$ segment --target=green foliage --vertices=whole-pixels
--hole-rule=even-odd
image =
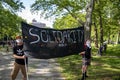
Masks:
[[[46,16],[47,17],[51,17],[49,16],[56,15],[56,16],[59,15],[64,15],[69,13],[73,13],[71,14],[79,12],[80,10],[84,8],[86,3],[85,2],[84,0],[36,0],[35,2],[31,7],[33,11],[38,10],[42,10],[44,14],[45,12]]]
[[[23,2],[20,2],[20,0],[1,0],[0,3],[2,7],[3,5],[3,7],[8,9],[13,12],[19,11],[23,10],[21,9],[26,7],[23,6]]]
[[[74,20],[76,19],[74,18],[70,15],[66,15],[66,16],[59,18],[56,19],[53,25],[54,28],[57,29],[63,29],[72,28],[79,27],[79,25],[78,21]],[[82,13],[79,17],[84,21],[85,21],[85,15],[83,14]],[[78,13],[78,15],[79,15],[79,14]]]
[[[112,4],[111,12],[112,16],[115,20],[119,20],[120,18],[120,1],[118,0],[110,0],[110,1]]]
[[[14,14],[7,10],[2,10],[0,13],[0,17],[1,21],[0,22],[3,24],[0,24],[0,28],[1,34],[0,36],[3,37],[6,35],[10,36],[15,35],[20,32],[20,23],[22,20],[23,19],[19,17],[15,14]],[[4,16],[3,17],[3,15],[4,15]]]
[[[62,17],[70,14],[74,19],[75,17],[75,20],[79,22],[79,27],[81,23],[82,25],[83,23],[83,22],[79,16],[77,15],[79,14],[83,14],[83,10],[84,10],[86,5],[86,1],[84,0],[36,0],[35,2],[31,7],[31,11],[37,11],[41,10],[43,12],[41,14],[42,16],[45,15],[45,18],[52,17],[57,18],[58,17]]]
[[[1,1],[0,2],[0,24],[1,22],[0,27],[0,39],[5,37],[6,36],[12,37],[15,36],[15,35],[20,33],[20,23],[23,19],[19,17],[15,14],[15,12],[20,10],[25,7],[21,4],[23,3],[18,0],[3,0]]]
[[[116,41],[115,38],[116,40],[116,35],[117,37],[119,30],[120,32],[119,24],[120,26],[119,22],[119,18],[118,20],[117,17],[120,17],[118,16],[117,15],[115,19],[115,15],[116,15],[120,14],[119,9],[118,11],[119,7],[118,4],[120,4],[119,0],[114,0],[116,1],[110,0],[96,0],[95,2],[93,14],[92,20],[94,24],[95,22],[98,31],[97,35],[98,33],[98,40],[100,40],[100,29],[101,31],[100,24],[100,19],[99,15],[101,14],[102,18],[103,34],[104,41],[105,40],[112,40]],[[96,34],[94,33],[95,29],[94,31],[94,25],[92,28],[92,35],[91,35],[94,40]],[[114,38],[112,37],[115,36]]]
[[[67,28],[73,28],[70,26],[75,26],[75,27],[79,25],[80,27],[79,20],[84,22],[83,17],[80,17],[79,16],[84,14],[85,16],[85,8],[87,2],[84,0],[36,0],[34,4],[31,6],[31,10],[33,11],[37,11],[42,10],[42,11],[41,15],[45,15],[46,17],[47,18],[53,16],[56,18],[57,18],[54,24],[54,27],[58,29],[61,29],[66,27]],[[103,27],[104,37],[108,37],[109,33],[112,36],[111,34],[117,34],[115,33],[119,31],[119,25],[118,21],[119,15],[117,18],[117,14],[118,16],[120,12],[119,7],[119,2],[120,4],[119,0],[111,1],[113,0],[95,0],[95,2],[93,14],[93,23],[96,23],[98,31],[98,35],[100,31],[99,26],[99,14],[103,15],[102,16],[102,21]],[[69,15],[69,19],[67,18]],[[92,33],[94,34],[93,30]],[[58,18],[61,17],[63,18]],[[71,21],[72,18],[72,23]],[[84,19],[85,17],[84,15]],[[116,19],[115,17],[116,15]],[[66,20],[65,18],[66,16]]]

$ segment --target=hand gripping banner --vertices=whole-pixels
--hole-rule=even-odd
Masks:
[[[84,29],[83,27],[68,29],[59,30],[48,28],[39,28],[35,26],[27,24],[27,23],[22,22],[22,33],[24,44],[24,50],[26,55],[29,56],[40,59],[46,59],[62,57],[72,55],[78,54],[80,52],[84,50]]]

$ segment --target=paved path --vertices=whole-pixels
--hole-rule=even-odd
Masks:
[[[58,65],[60,64],[56,63],[55,59],[49,59],[45,60],[43,59],[39,59],[29,58],[28,63],[29,61],[28,66],[29,64],[28,71],[28,80],[65,80],[65,78],[61,76],[61,75],[60,71],[57,70],[62,70],[62,68]],[[12,52],[7,53],[5,52],[0,52],[0,80],[10,80],[10,74],[12,69],[13,61],[14,63],[14,58],[12,56]],[[19,73],[16,80],[22,80],[21,77],[22,76],[21,73]]]

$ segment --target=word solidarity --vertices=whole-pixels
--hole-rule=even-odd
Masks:
[[[62,57],[70,55],[78,54],[79,52],[83,51],[84,43],[84,28],[82,27],[77,28],[69,29],[58,30],[49,28],[39,28],[35,26],[27,24],[27,23],[22,22],[22,33],[24,42],[24,46],[25,54],[32,57],[42,59],[46,59],[53,58]]]

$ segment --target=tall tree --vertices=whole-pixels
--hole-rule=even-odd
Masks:
[[[117,32],[117,41],[116,39],[117,42],[116,43],[120,42],[119,39],[120,41],[120,27],[119,29],[120,23],[120,0],[110,0],[110,1],[112,5],[111,6],[112,8],[110,10],[110,17],[114,20],[112,22],[116,27],[115,26],[116,30],[113,31]]]
[[[91,35],[91,31],[92,19],[92,15],[94,4],[94,0],[90,0],[90,1],[87,5],[86,10],[87,14],[86,12],[86,21],[84,25],[85,33],[85,42],[88,38],[89,40]]]

